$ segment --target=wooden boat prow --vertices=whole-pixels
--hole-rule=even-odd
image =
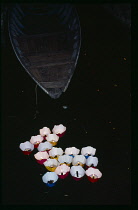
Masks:
[[[49,10],[51,15],[43,14],[43,20],[46,22],[50,15],[55,17],[51,20],[53,20],[53,25],[49,30],[44,30],[44,33],[40,33],[40,28],[37,33],[31,33],[30,34],[31,30],[27,28],[27,21],[29,18],[30,12],[28,16],[26,15],[29,8],[23,10],[21,5],[16,5],[12,10],[9,16],[9,29],[10,37],[12,45],[17,57],[24,68],[29,74],[32,78],[50,97],[55,99],[60,97],[61,94],[66,91],[75,70],[77,62],[79,55],[81,42],[80,27],[79,20],[75,9],[72,5],[68,4],[52,5],[48,5],[44,4],[43,11],[45,6],[48,12]],[[38,26],[33,27],[35,32],[35,27],[39,27],[39,20],[38,21]],[[37,16],[39,19],[39,15],[34,13],[33,15]],[[58,10],[63,11],[58,14],[57,13]],[[49,25],[44,22],[43,25]],[[54,25],[58,23],[59,25]],[[54,16],[56,13],[56,17]]]

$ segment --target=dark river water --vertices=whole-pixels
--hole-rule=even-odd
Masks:
[[[2,162],[2,203],[11,205],[15,204],[50,205],[117,205],[122,204],[127,205],[131,203],[131,78],[130,55],[131,42],[130,35],[130,30],[117,19],[105,10],[100,5],[86,4],[80,4],[76,6],[80,20],[82,40],[80,55],[74,75],[66,92],[62,94],[59,99],[52,99],[38,87],[36,88],[36,84],[25,71],[19,62],[15,55],[9,40],[8,33],[5,28],[5,44],[2,50],[2,72],[1,76],[2,86],[1,108],[2,118],[2,140],[1,144]],[[54,188],[48,188],[42,181],[42,175],[47,172],[44,167],[35,162],[33,155],[38,151],[36,150],[28,157],[24,156],[19,148],[21,142],[29,141],[32,135],[39,135],[39,129],[46,126],[52,129],[54,125],[61,123],[66,126],[67,130],[65,136],[60,139],[56,147],[61,147],[64,151],[66,147],[74,146],[80,149],[86,146],[92,146],[97,149],[95,155],[100,160],[97,167],[103,174],[102,178],[96,183],[90,183],[85,175],[81,181],[74,181],[70,175],[64,180],[59,179]]]

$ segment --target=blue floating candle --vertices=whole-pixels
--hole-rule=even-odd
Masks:
[[[58,175],[54,172],[46,172],[42,177],[42,181],[49,187],[51,187],[55,186],[56,183],[58,179]]]

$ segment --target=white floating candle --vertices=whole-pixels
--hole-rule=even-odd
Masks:
[[[54,186],[58,179],[58,175],[54,172],[47,172],[42,176],[42,180],[47,186],[52,187]]]
[[[28,141],[25,142],[20,144],[19,147],[23,152],[25,155],[29,155],[34,149],[34,145],[32,144]]]
[[[48,134],[46,138],[46,140],[52,144],[54,147],[56,145],[59,139],[59,138],[60,137],[55,134]]]
[[[72,155],[73,156],[79,154],[80,150],[75,147],[69,147],[65,149],[65,154],[68,155]]]
[[[96,151],[96,149],[90,146],[86,146],[88,147],[83,147],[81,150],[81,154],[85,156],[86,156],[93,155],[91,156],[95,155]]]
[[[89,156],[87,160],[86,161],[86,165],[89,167],[93,165],[95,168],[98,164],[98,158],[97,157]]]
[[[56,171],[55,170],[59,164],[59,162],[55,159],[46,159],[48,160],[44,162],[44,166],[48,169],[47,170],[54,172],[52,171]]]
[[[38,149],[37,147],[38,151],[48,151],[46,150],[50,151],[48,150],[52,149],[53,145],[52,147],[52,144],[46,141],[47,142],[41,142],[38,147]]]
[[[85,174],[85,170],[81,167],[83,166],[72,166],[70,170],[70,173],[73,178],[77,181],[81,179]]]
[[[58,157],[58,160],[60,164],[63,164],[64,163],[68,165],[69,166],[72,162],[73,157],[72,157],[68,155],[62,155]]]
[[[82,155],[75,155],[72,161],[72,165],[75,165],[73,166],[77,165],[76,166],[79,165],[83,167],[86,162],[86,158]]]

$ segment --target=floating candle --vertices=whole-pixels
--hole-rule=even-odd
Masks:
[[[73,157],[72,157],[68,155],[62,155],[58,157],[58,160],[60,164],[65,164],[69,166],[71,165]]]
[[[60,137],[55,134],[48,134],[46,138],[46,140],[52,144],[54,147],[56,145],[59,139],[59,138]]]
[[[55,171],[55,170],[59,164],[59,162],[55,159],[48,159],[46,160],[48,161],[44,162],[44,166],[45,166],[47,170],[52,171],[52,172]]]
[[[59,177],[59,178],[63,179],[67,177],[69,173],[70,169],[70,167],[65,164],[58,166],[55,171],[55,172]]]
[[[95,155],[96,149],[90,146],[86,146],[88,147],[83,147],[81,150],[81,154],[85,156],[87,158],[88,158],[90,154],[91,156]]]
[[[47,151],[51,150],[53,146],[52,145],[52,144],[46,141],[47,142],[41,142],[38,147],[38,149],[37,147],[38,151]]]
[[[50,130],[48,127],[43,127],[43,128],[39,130],[41,136],[44,137],[44,141],[45,139],[45,137],[52,132]]]
[[[28,141],[25,142],[20,144],[19,147],[25,155],[30,155],[31,153],[34,149],[34,145],[32,144]]]
[[[62,148],[52,147],[52,148],[49,152],[49,154],[50,158],[54,158],[58,159],[59,156],[63,154],[63,152]]]
[[[43,152],[37,152],[34,156],[37,161],[39,164],[43,164],[49,157],[48,153],[45,151]]]
[[[55,125],[53,129],[52,128],[52,132],[60,137],[61,137],[65,134],[66,128],[66,127],[61,124],[59,125]]]
[[[51,187],[55,186],[56,183],[58,179],[58,175],[54,172],[47,172],[42,176],[42,180],[47,186]]]
[[[89,181],[93,183],[98,181],[102,176],[102,173],[97,169],[91,167],[86,170],[86,174],[87,176]]]
[[[71,155],[73,157],[75,157],[73,156],[79,154],[80,150],[75,147],[70,147],[65,149],[65,154],[67,155]]]
[[[81,180],[84,175],[85,175],[85,170],[81,167],[83,166],[72,166],[70,169],[70,173],[74,180],[75,179],[77,181]]]
[[[79,165],[83,167],[86,161],[86,158],[82,155],[75,155],[72,161],[72,165],[76,166]]]
[[[98,158],[97,157],[89,156],[87,160],[86,159],[86,164],[88,167],[92,166],[96,167],[98,164]]]
[[[37,136],[32,136],[30,140],[30,144],[31,142],[33,144],[35,148],[37,148],[39,144],[43,141],[43,137],[40,135],[35,135]]]

